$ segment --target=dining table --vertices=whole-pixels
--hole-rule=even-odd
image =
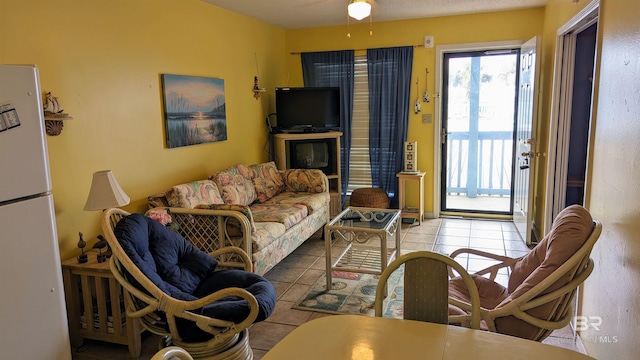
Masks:
[[[594,359],[584,354],[565,348],[482,330],[476,330],[458,326],[408,320],[357,315],[332,315],[312,320],[296,328],[264,355],[263,360],[283,360],[287,359],[324,360],[328,359],[337,360],[345,359],[356,360],[414,359],[516,359],[573,360]]]

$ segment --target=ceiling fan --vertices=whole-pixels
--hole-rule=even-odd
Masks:
[[[371,4],[366,0],[352,0],[347,7],[349,16],[359,21],[371,15]]]
[[[347,14],[352,18],[359,21],[371,15],[371,11],[377,6],[376,0],[349,0],[347,6]],[[313,6],[325,4],[328,2],[334,2],[338,0],[317,0],[301,5],[305,7],[308,6]]]

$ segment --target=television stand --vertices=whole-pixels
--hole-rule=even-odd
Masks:
[[[330,203],[330,217],[332,218],[338,215],[342,210],[341,172],[340,143],[341,132],[335,131],[328,131],[326,132],[292,133],[277,133],[273,135],[275,154],[275,161],[279,170],[284,170],[289,169],[291,164],[289,150],[289,141],[311,140],[320,139],[335,139],[335,151],[333,151],[334,157],[335,170],[331,173],[326,174],[329,181]]]
[[[290,134],[309,134],[322,133],[322,134],[331,132],[335,132],[334,130],[324,129],[304,128],[306,129],[285,130],[276,130],[277,132],[275,133]]]

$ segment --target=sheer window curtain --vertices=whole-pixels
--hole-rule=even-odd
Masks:
[[[383,188],[391,196],[391,207],[398,208],[398,203],[397,193],[398,185],[396,174],[402,170],[403,164],[403,146],[407,138],[408,124],[408,119],[410,108],[410,90],[412,70],[413,47],[403,47],[372,49],[367,50],[369,93],[370,132],[369,136],[370,148],[371,173],[373,186]]]
[[[349,163],[351,143],[351,134],[352,112],[354,80],[354,50],[302,53],[301,58],[302,64],[304,87],[339,87],[341,91],[341,131],[343,134],[341,138],[341,175],[342,201],[344,202],[348,186],[349,174]]]

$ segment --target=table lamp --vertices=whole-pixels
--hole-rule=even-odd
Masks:
[[[94,172],[89,195],[85,204],[84,211],[105,210],[112,207],[119,207],[129,204],[130,199],[122,189],[115,178],[111,170],[104,170],[102,171]],[[104,254],[100,249],[100,253],[98,256],[98,262],[104,262],[110,255],[110,248]]]

